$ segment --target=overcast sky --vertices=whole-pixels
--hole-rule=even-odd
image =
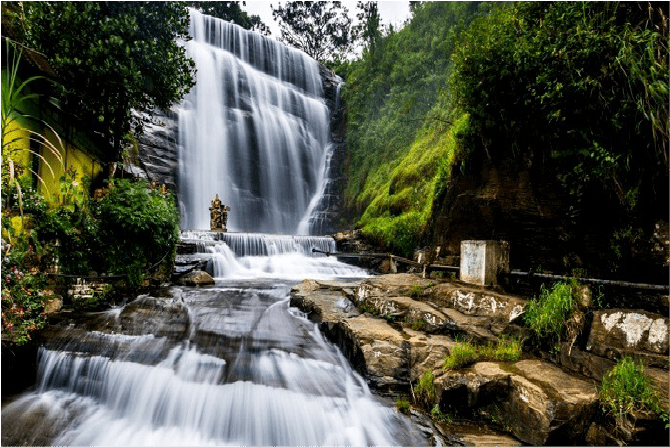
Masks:
[[[396,29],[400,28],[405,20],[410,17],[409,6],[409,1],[378,1],[378,7],[382,20],[382,24],[387,25],[392,24]],[[279,28],[272,16],[272,11],[271,4],[276,5],[282,2],[276,1],[246,1],[246,6],[241,7],[252,15],[258,15],[265,24],[270,27],[272,37],[278,37],[280,33]],[[356,21],[356,5],[357,1],[342,1],[341,4],[349,10],[349,14],[352,20]]]

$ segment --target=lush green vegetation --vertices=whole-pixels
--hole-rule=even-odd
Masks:
[[[415,388],[415,394],[418,402],[422,404],[428,408],[431,408],[436,397],[436,390],[434,382],[435,378],[434,374],[429,370],[425,370],[422,374]]]
[[[404,414],[408,414],[410,409],[410,405],[411,405],[408,399],[404,397],[403,397],[398,396],[396,400],[396,407],[400,412]]]
[[[667,216],[667,207],[656,206],[667,201],[668,149],[668,51],[667,4],[580,2],[463,3],[427,2],[413,5],[413,19],[401,30],[380,30],[374,13],[365,17],[366,48],[361,59],[334,67],[348,81],[342,95],[348,110],[348,149],[351,154],[344,171],[348,181],[345,193],[346,208],[368,236],[385,248],[407,255],[421,242],[435,202],[450,181],[452,166],[457,160],[460,174],[477,174],[485,164],[531,170],[535,178],[558,183],[570,203],[568,217],[571,232],[578,233],[581,224],[608,215],[603,237],[612,253],[612,269],[618,268],[633,245],[642,240],[641,227],[648,228],[651,220]]]
[[[148,268],[165,259],[170,260],[179,237],[179,215],[172,192],[164,196],[157,190],[151,190],[146,181],[115,180],[109,184],[108,194],[99,201],[82,197],[64,196],[62,207],[37,213],[34,217],[34,236],[44,246],[45,254],[58,259],[63,273],[87,275],[91,271],[127,276],[129,286],[137,287],[148,274]],[[76,174],[63,179],[64,188],[77,180]],[[72,208],[66,205],[72,203]]]
[[[578,310],[578,304],[576,300],[574,291],[577,283],[556,282],[549,290],[542,284],[540,296],[528,301],[523,318],[525,323],[536,335],[540,339],[548,339],[555,342],[565,339],[568,328],[571,323],[572,317]]]
[[[444,369],[458,369],[469,365],[478,361],[486,360],[508,362],[518,361],[521,356],[523,341],[517,338],[505,337],[500,337],[495,344],[491,343],[481,346],[477,346],[465,341],[458,341],[450,353],[445,359],[443,365]]]
[[[124,143],[131,131],[141,132],[142,120],[131,114],[131,109],[142,112],[157,108],[166,109],[183,97],[194,83],[194,62],[186,57],[184,48],[178,44],[176,38],[188,39],[189,18],[185,3],[175,2],[7,2],[3,2],[3,15],[11,11],[12,29],[23,44],[43,54],[55,72],[59,86],[52,94],[61,101],[62,110],[68,113],[72,122],[81,121],[88,128],[105,136],[106,141],[113,141],[112,150],[100,150],[99,156],[105,161],[116,161],[120,159]]]
[[[372,29],[379,19],[371,10],[364,16],[367,24],[374,24],[363,30],[367,46],[361,59],[336,68],[348,81],[342,95],[348,110],[348,127],[347,142],[350,155],[346,169],[348,180],[345,198],[347,207],[351,213],[362,217],[360,222],[365,234],[381,245],[408,256],[418,243],[426,222],[431,214],[434,194],[449,176],[453,159],[458,150],[454,134],[467,120],[462,115],[453,127],[447,81],[451,66],[451,56],[458,34],[467,24],[477,9],[477,3],[426,2],[414,7],[412,21],[399,32],[389,28],[384,36]]]
[[[189,6],[194,8],[205,14],[225,20],[230,21],[248,30],[253,30],[265,35],[269,35],[270,31],[266,24],[262,22],[259,16],[255,15],[249,15],[246,11],[242,10],[240,3],[245,3],[238,1],[188,1]]]
[[[668,413],[662,405],[662,400],[665,399],[667,404],[667,387],[664,393],[653,379],[644,372],[644,367],[641,361],[635,361],[630,358],[623,358],[617,362],[616,366],[604,375],[599,390],[599,396],[603,409],[619,419],[625,417],[635,411],[650,411],[654,412],[667,422],[668,418]]]

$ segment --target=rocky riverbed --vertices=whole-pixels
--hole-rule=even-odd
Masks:
[[[571,343],[562,343],[556,352],[544,352],[527,344],[521,359],[515,362],[481,361],[463,369],[445,370],[442,364],[460,336],[475,343],[493,342],[503,335],[529,337],[521,318],[527,302],[524,298],[454,281],[425,279],[413,274],[390,274],[354,282],[304,280],[291,289],[291,305],[303,310],[341,350],[351,363],[378,392],[394,395],[409,395],[424,371],[431,371],[435,378],[435,403],[442,412],[449,415],[450,424],[439,424],[446,442],[473,445],[622,444],[667,445],[668,431],[660,419],[644,414],[631,415],[629,430],[616,429],[600,409],[597,390],[603,375],[624,355],[642,359],[648,372],[668,394],[668,317],[640,310],[622,309],[596,310],[589,312],[579,329],[581,334]],[[488,430],[480,430],[483,421]]]

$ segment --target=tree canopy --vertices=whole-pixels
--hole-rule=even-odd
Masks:
[[[280,26],[281,31],[280,40],[293,47],[302,50],[311,57],[322,62],[335,59],[343,59],[351,47],[351,20],[348,16],[348,9],[342,6],[340,1],[331,2],[317,1],[315,2],[286,2],[283,6],[280,2],[276,8],[273,7],[273,16]]]
[[[113,152],[103,155],[109,162],[120,159],[122,139],[132,130],[141,131],[141,120],[131,115],[131,109],[138,111],[149,111],[155,108],[166,109],[185,95],[194,84],[194,63],[186,57],[185,50],[175,39],[187,39],[189,18],[185,3],[173,2],[27,2],[23,4],[25,10],[24,31],[26,44],[43,53],[57,74],[57,79],[62,88],[57,92],[62,101],[64,109],[90,125],[96,131],[102,133],[113,146]]]

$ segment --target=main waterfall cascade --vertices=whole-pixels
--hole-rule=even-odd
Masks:
[[[361,278],[367,272],[311,250],[336,251],[332,237],[264,233],[295,233],[308,228],[318,191],[323,189],[328,152],[328,111],[322,98],[317,64],[303,54],[241,28],[191,11],[192,40],[187,43],[188,54],[196,60],[199,83],[180,110],[181,192],[185,228],[201,228],[182,232],[182,243],[194,250],[188,256],[205,261],[217,283],[200,287],[171,287],[162,290],[159,297],[141,296],[129,304],[106,311],[70,317],[49,328],[49,338],[39,350],[37,384],[2,408],[2,445],[426,445],[426,437],[393,408],[393,403],[375,396],[334,345],[323,339],[318,327],[289,304],[291,286],[304,278],[320,279]],[[216,193],[231,207],[229,227],[239,232],[217,233],[204,230],[209,227],[208,203]]]
[[[190,10],[192,39],[185,43],[188,56],[196,62],[197,83],[179,109],[179,141],[180,151],[179,190],[184,212],[182,228],[195,229],[209,229],[208,199],[218,193],[224,202],[232,206],[228,227],[232,231],[241,231],[286,234],[306,233],[310,230],[306,224],[311,203],[323,184],[329,148],[329,111],[324,99],[318,63],[303,53],[254,32],[247,31],[239,26]]]

